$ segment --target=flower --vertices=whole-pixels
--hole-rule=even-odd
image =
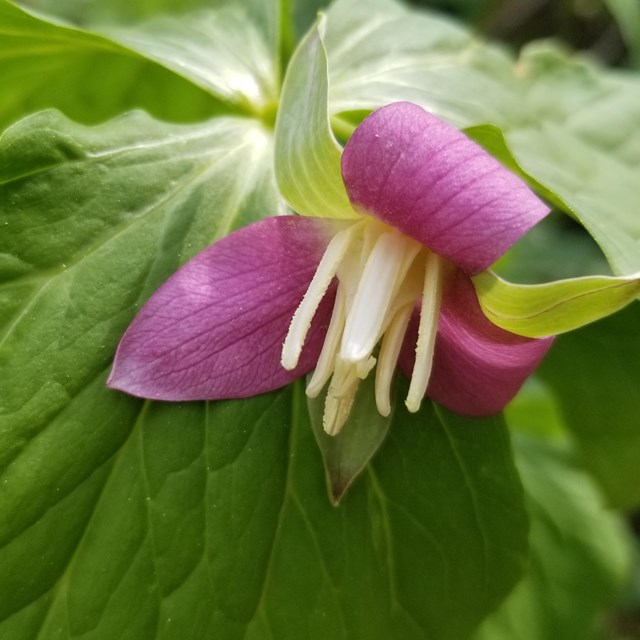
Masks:
[[[120,342],[108,385],[136,396],[171,401],[241,398],[276,389],[313,370],[306,392],[313,397],[326,390],[324,425],[327,433],[337,433],[345,423],[359,383],[375,369],[376,406],[383,415],[390,413],[389,389],[396,365],[411,378],[406,407],[417,412],[425,394],[453,411],[472,416],[490,415],[502,409],[540,362],[553,338],[531,339],[510,333],[492,324],[481,311],[471,278],[494,263],[514,242],[549,212],[546,206],[515,176],[464,134],[411,103],[394,103],[376,110],[357,127],[342,154],[342,176],[353,209],[346,220],[310,218],[296,215],[273,217],[238,230],[198,254],[160,287],[137,315]]]

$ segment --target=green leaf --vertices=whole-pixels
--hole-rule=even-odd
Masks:
[[[178,17],[160,16],[128,28],[103,28],[102,32],[117,42],[173,71],[221,100],[231,103],[246,112],[267,119],[272,118],[277,103],[278,83],[276,53],[273,43],[268,41],[260,22],[253,20],[246,6],[232,5],[216,10],[200,11]],[[278,15],[273,11],[267,13],[271,22]]]
[[[577,331],[560,336],[539,370],[542,377],[553,390],[567,426],[575,438],[581,458],[588,469],[602,485],[609,502],[616,507],[629,508],[640,505],[640,467],[637,462],[640,449],[640,431],[638,427],[639,404],[637,390],[640,386],[640,304],[634,303],[621,312]]]
[[[502,130],[495,125],[478,125],[465,128],[464,133],[497,159],[506,167],[514,173],[520,176],[539,196],[543,198],[552,206],[571,214],[571,209],[558,195],[525,171],[515,158],[509,148]]]
[[[605,4],[616,19],[617,25],[627,45],[631,52],[632,58],[636,66],[640,65],[640,5],[634,0],[605,0]]]
[[[32,15],[4,0],[0,0],[0,69],[5,86],[12,89],[0,93],[0,127],[4,128],[9,123],[34,111],[50,107],[57,107],[73,118],[86,123],[95,123],[117,115],[125,110],[140,107],[160,118],[177,121],[191,121],[205,118],[216,112],[226,108],[222,103],[177,75],[104,37],[77,29],[50,22]]]
[[[323,458],[326,473],[329,496],[333,503],[337,505],[345,494],[357,476],[361,473],[383,443],[390,427],[392,416],[382,416],[376,409],[374,376],[369,376],[359,384],[358,390],[347,421],[337,435],[328,435],[323,428],[323,419],[327,387],[317,397],[308,399],[311,425]]]
[[[626,306],[640,295],[640,277],[633,276],[623,277],[591,276],[533,285],[521,285],[508,282],[490,271],[486,271],[472,278],[480,304],[486,316],[497,326],[517,334],[534,338],[567,332],[612,314]]]
[[[342,180],[340,166],[341,150],[331,131],[327,109],[328,80],[326,55],[322,41],[321,32],[324,19],[320,19],[302,42],[291,60],[284,84],[276,123],[275,146],[275,173],[281,193],[291,207],[304,215],[325,217],[348,218],[356,216],[349,202]]]
[[[268,118],[273,118],[279,82],[279,30],[285,30],[287,21],[280,11],[278,0],[186,0],[178,4],[160,0],[146,0],[142,3],[107,0],[103,2],[33,0],[25,3],[101,34],[184,78],[221,100],[232,103],[236,108]],[[188,110],[189,104],[183,104],[182,109]]]
[[[519,436],[515,441],[516,460],[523,480],[531,522],[531,563],[523,579],[498,611],[487,620],[474,640],[570,640],[595,638],[602,614],[614,601],[630,568],[630,540],[620,519],[602,508],[600,495],[589,476],[575,465],[565,447],[537,438]]]
[[[329,60],[330,92],[330,114],[345,112],[366,112],[388,103],[405,100],[419,104],[459,127],[486,122],[499,123],[518,119],[521,107],[513,86],[512,60],[500,48],[488,45],[477,38],[466,28],[434,12],[411,10],[394,0],[336,0],[327,11],[327,29],[325,43]]]
[[[199,10],[233,6],[243,7],[265,34],[274,33],[277,13],[277,3],[273,0],[179,0],[148,0],[132,2],[128,0],[104,0],[88,2],[84,0],[19,0],[19,4],[53,15],[76,24],[96,26],[102,24],[127,24],[140,22],[160,14],[178,17]]]
[[[519,484],[512,465],[506,431],[499,419],[471,424],[428,408],[407,423],[398,422],[378,461],[335,510],[326,498],[320,459],[312,436],[302,393],[290,389],[241,402],[178,405],[143,403],[104,389],[100,379],[73,406],[76,421],[57,420],[25,447],[1,493],[28,500],[32,490],[38,497],[38,518],[6,527],[0,558],[7,569],[0,580],[1,635],[15,640],[68,638],[90,633],[99,639],[131,635],[141,639],[180,637],[315,639],[382,638],[461,640],[510,588],[522,569],[526,527]],[[28,473],[36,461],[43,477]],[[2,499],[3,522],[11,504]],[[95,412],[103,419],[85,422]]]
[[[105,388],[104,383],[117,340],[137,309],[158,284],[209,241],[280,206],[270,165],[272,143],[260,124],[247,119],[221,118],[197,126],[168,125],[136,112],[93,129],[72,123],[57,112],[45,112],[19,122],[0,137],[0,388],[0,567],[0,636],[18,640],[78,637],[194,638],[215,637],[342,638],[369,637],[461,640],[505,595],[523,572],[527,524],[506,430],[500,418],[472,422],[426,406],[419,415],[397,418],[381,453],[335,510],[327,498],[322,468],[302,393],[290,389],[241,402],[149,404]]]
[[[640,81],[637,75],[606,70],[578,59],[573,59],[552,48],[538,46],[527,49],[520,60],[521,79],[528,87],[525,98],[529,121],[507,131],[506,139],[515,157],[524,170],[555,193],[598,242],[616,273],[622,275],[640,271],[640,223],[636,212],[640,191],[637,175],[640,167]]]
[[[109,366],[117,341],[138,307],[165,278],[211,241],[237,227],[280,207],[270,167],[271,142],[259,124],[243,119],[220,119],[196,126],[167,125],[153,120],[143,113],[133,113],[95,129],[74,125],[56,112],[45,112],[24,120],[7,130],[0,140],[0,300],[4,305],[0,312],[0,418],[4,428],[0,434],[0,469],[10,463],[28,439],[36,435]]]

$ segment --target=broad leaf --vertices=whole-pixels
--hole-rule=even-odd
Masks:
[[[560,337],[541,367],[540,374],[553,390],[567,426],[575,437],[584,464],[600,482],[610,503],[617,507],[630,508],[640,504],[640,467],[637,462],[640,449],[639,411],[637,390],[640,385],[640,303],[635,303],[614,316]]]
[[[114,40],[173,71],[215,96],[236,106],[246,112],[271,119],[276,108],[278,85],[276,53],[261,31],[260,23],[252,21],[246,7],[232,5],[218,10],[197,12],[179,17],[159,17],[130,28],[113,28],[103,30]]]
[[[561,199],[600,245],[616,274],[627,274],[640,271],[640,225],[637,214],[637,203],[640,199],[640,185],[637,179],[640,162],[640,80],[634,75],[604,70],[580,61],[573,61],[554,49],[532,47],[523,56],[520,62],[524,82],[528,85],[524,98],[530,121],[507,132],[506,139],[520,165]]]
[[[167,125],[138,112],[93,129],[73,124],[54,111],[20,121],[0,138],[0,249],[2,258],[0,371],[1,401],[0,566],[0,635],[20,640],[79,636],[155,638],[188,637],[353,637],[353,632],[390,638],[464,638],[505,595],[521,574],[526,548],[526,522],[505,428],[500,420],[468,421],[426,406],[420,414],[398,421],[378,459],[335,511],[327,498],[320,455],[313,440],[304,397],[289,390],[241,402],[176,405],[149,405],[103,387],[117,340],[139,305],[164,278],[209,241],[280,206],[270,168],[271,141],[260,125],[247,119],[222,118],[197,126]],[[446,605],[431,598],[442,592]]]
[[[2,431],[0,466],[5,468],[29,439],[37,434],[109,365],[118,339],[137,308],[159,283],[207,243],[258,216],[276,212],[279,205],[270,168],[270,141],[259,125],[247,120],[221,119],[197,126],[166,125],[138,112],[98,128],[81,128],[54,112],[46,112],[21,121],[0,138],[0,274],[0,300],[4,303],[0,317],[0,371]],[[20,513],[27,514],[32,506],[26,504]]]
[[[73,637],[84,634],[107,638],[129,634],[140,639],[186,637],[313,639],[368,637],[461,640],[510,588],[522,569],[526,525],[504,425],[498,420],[469,423],[427,407],[408,423],[398,423],[377,462],[335,510],[327,500],[319,455],[311,434],[303,395],[288,390],[242,402],[179,405],[143,403],[106,391],[99,380],[73,401],[74,420],[58,419],[26,447],[2,488],[28,498],[37,487],[39,519],[10,523],[3,538],[2,563],[12,571],[3,574],[0,635],[18,640]],[[36,460],[44,477],[36,479],[28,474]],[[87,421],[96,411],[104,419]]]
[[[283,88],[276,124],[275,170],[279,188],[283,196],[294,210],[305,215],[342,218],[355,217],[342,182],[340,167],[341,150],[330,129],[327,102],[328,83],[326,54],[321,37],[325,19],[321,18],[301,43],[290,63]]]
[[[177,20],[190,13],[198,12],[204,9],[215,10],[232,8],[245,17],[257,27],[263,40],[267,43],[271,53],[276,52],[279,9],[278,0],[181,0],[178,4],[173,0],[144,0],[144,2],[132,2],[128,0],[101,0],[97,2],[88,2],[84,0],[17,0],[17,3],[43,11],[76,24],[98,27],[109,24],[136,24],[160,15],[171,15]]]
[[[602,509],[600,496],[590,477],[575,465],[565,447],[535,438],[519,436],[515,441],[516,460],[523,480],[531,522],[531,560],[524,578],[498,611],[485,622],[475,640],[569,640],[594,638],[604,610],[614,602],[628,573],[630,562],[630,543],[620,519]]]
[[[640,5],[634,0],[605,0],[605,4],[614,16],[621,33],[627,45],[631,52],[632,59],[636,66],[640,65]]]
[[[466,126],[483,122],[500,123],[518,118],[519,101],[513,90],[512,61],[498,48],[485,45],[463,27],[437,14],[412,10],[393,0],[371,0],[365,3],[357,0],[336,0],[327,11],[326,45],[329,61],[331,113],[370,110],[391,102],[406,100],[417,103],[458,126]]]
[[[490,271],[486,271],[472,278],[483,311],[494,324],[514,333],[534,338],[567,332],[609,315],[621,309],[640,295],[640,276],[618,277],[596,276],[571,279],[536,285],[518,285],[502,279]]]
[[[4,0],[0,0],[0,68],[4,85],[11,88],[0,93],[0,127],[34,111],[49,107],[57,107],[75,119],[89,123],[99,122],[131,108],[140,107],[161,118],[177,121],[201,119],[225,108],[222,103],[177,75],[104,37],[50,22],[32,15]]]

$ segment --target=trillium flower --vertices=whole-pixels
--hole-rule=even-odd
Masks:
[[[138,314],[121,340],[108,385],[136,396],[172,401],[242,398],[276,389],[312,371],[306,392],[311,397],[325,393],[324,428],[330,434],[338,433],[347,418],[361,379],[374,374],[377,411],[389,415],[391,378],[397,366],[411,379],[406,404],[408,411],[417,412],[425,395],[455,412],[476,417],[500,412],[539,363],[551,344],[552,338],[531,339],[510,333],[492,324],[481,311],[471,278],[493,264],[513,243],[548,213],[548,208],[515,176],[464,134],[411,103],[393,103],[374,112],[357,127],[342,154],[342,176],[352,207],[345,220],[323,219],[294,215],[269,218],[234,232],[198,254],[160,287]]]

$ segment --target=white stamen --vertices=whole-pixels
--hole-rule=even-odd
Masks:
[[[442,266],[439,258],[436,254],[428,253],[426,261],[423,294],[420,320],[416,350],[416,357],[411,379],[409,390],[405,404],[410,412],[417,412],[426,391],[431,374],[434,348],[437,329],[442,287]]]
[[[346,319],[340,352],[340,357],[349,362],[356,363],[368,358],[380,337],[382,326],[389,306],[420,246],[396,231],[382,233],[372,248],[365,266],[350,310]]]
[[[441,295],[443,262],[418,242],[383,224],[365,218],[361,221],[338,233],[329,244],[304,297],[293,317],[283,346],[281,359],[283,367],[291,370],[296,366],[313,318],[333,278],[337,276],[338,284],[335,304],[323,346],[315,369],[306,389],[308,397],[316,397],[327,387],[323,419],[324,430],[331,435],[337,434],[347,421],[360,383],[376,366],[375,394],[378,411],[385,417],[391,413],[390,391],[392,380],[408,324],[416,302],[423,296],[415,362],[406,403],[409,411],[418,411],[430,378]],[[380,349],[377,361],[372,352],[379,343]]]
[[[328,246],[320,262],[312,280],[305,294],[292,319],[288,333],[283,344],[281,359],[282,366],[288,370],[294,369],[297,365],[304,342],[314,316],[318,307],[328,288],[360,225],[355,223],[334,236]]]
[[[384,334],[381,346],[376,369],[375,390],[376,405],[380,414],[386,417],[391,413],[390,389],[393,376],[407,327],[414,307],[413,302],[397,311]]]
[[[315,398],[320,392],[333,373],[335,365],[335,361],[344,324],[345,310],[345,305],[343,287],[339,285],[332,315],[323,346],[315,369],[306,389],[306,395],[311,398]]]

